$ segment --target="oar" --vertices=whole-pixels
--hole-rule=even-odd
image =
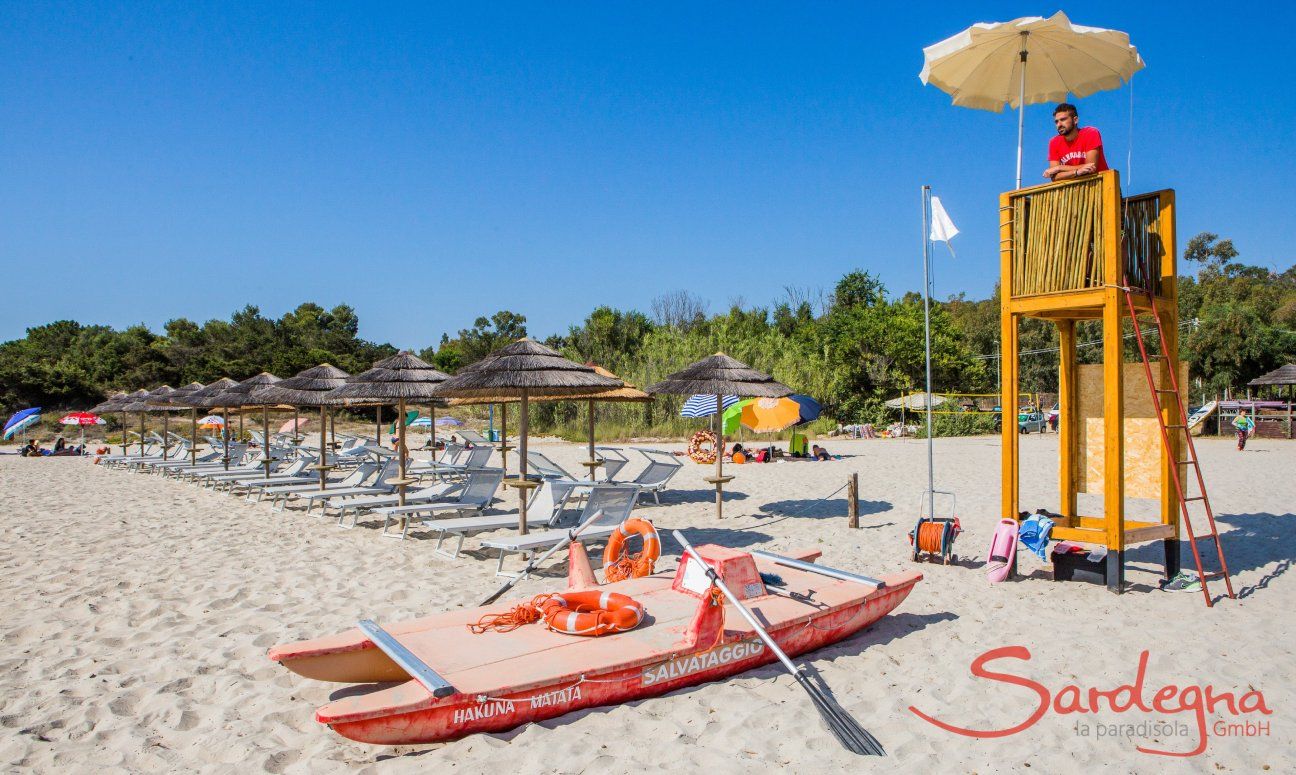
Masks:
[[[602,517],[603,513],[600,509],[584,522],[569,530],[567,537],[540,556],[530,561],[516,577],[507,582],[493,593],[481,601],[478,605],[483,606],[498,600],[501,596],[518,583],[528,577],[529,573],[541,565],[560,550],[568,546],[582,531],[596,520]]]
[[[775,642],[753,615],[739,600],[725,584],[713,568],[701,558],[680,531],[671,531],[674,537],[693,560],[699,563],[713,583],[751,626],[759,637],[808,694],[831,732],[846,749],[856,754],[885,756],[885,752],[879,742],[865,730],[833,699],[810,680],[803,667],[798,667]]]

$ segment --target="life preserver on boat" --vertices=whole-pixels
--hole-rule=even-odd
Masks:
[[[691,437],[686,453],[689,458],[698,464],[710,464],[715,462],[718,444],[716,434],[709,430],[700,430]]]
[[[556,632],[572,635],[591,636],[600,636],[632,630],[640,624],[644,617],[644,609],[637,601],[625,595],[607,591],[592,590],[588,591],[566,592],[552,595],[540,605],[541,614],[547,627]]]
[[[603,567],[605,582],[621,581],[627,578],[648,576],[652,574],[655,562],[660,556],[661,547],[658,535],[652,523],[646,519],[632,518],[623,522],[611,535],[606,546],[603,558]],[[626,543],[629,536],[638,534],[642,540],[642,550],[632,555],[626,551]]]

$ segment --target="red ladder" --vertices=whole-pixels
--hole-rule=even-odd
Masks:
[[[1150,361],[1154,358],[1164,360],[1169,350],[1162,321],[1151,293],[1137,288],[1146,296],[1151,313],[1155,320],[1160,343],[1160,355],[1150,357],[1145,345],[1132,293],[1136,290],[1126,285],[1123,290],[1148,382],[1165,452],[1169,458],[1173,453],[1169,432],[1173,430],[1183,430],[1187,459],[1173,462],[1170,469],[1184,524],[1187,531],[1200,583],[1207,607],[1213,606],[1206,579],[1223,577],[1229,598],[1235,598],[1225,558],[1192,437],[1187,426],[1187,414],[1175,369],[1168,369],[1170,388],[1157,388]],[[1188,509],[1189,503],[1199,501],[1204,505],[1211,538],[1215,544],[1221,571],[1207,575],[1204,571]],[[1190,498],[1186,497],[1179,470],[1181,466],[1190,466],[1195,472],[1200,495]],[[1179,423],[1167,426],[1162,410],[1162,394],[1173,395],[1178,409]]]

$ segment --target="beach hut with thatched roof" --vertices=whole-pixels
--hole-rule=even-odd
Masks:
[[[410,403],[422,404],[438,402],[435,389],[450,377],[409,352],[403,351],[395,355],[376,362],[373,368],[350,377],[345,384],[328,393],[324,398],[328,404],[336,406],[362,406],[396,404],[399,417],[397,453],[399,473],[396,481],[399,505],[405,505],[406,486],[414,481],[407,477],[406,407]]]
[[[580,396],[625,387],[621,379],[600,375],[594,368],[568,360],[552,349],[528,338],[523,338],[492,353],[441,384],[434,394],[447,398],[470,399],[487,399],[516,398],[519,402],[519,476],[505,483],[519,489],[519,532],[525,535],[528,531],[526,513],[529,488],[536,486],[527,479],[527,445],[529,401],[532,395],[545,397],[549,400],[563,396]]]
[[[298,430],[297,411],[299,407],[318,407],[320,414],[320,460],[314,467],[318,472],[321,491],[327,488],[327,472],[335,466],[328,464],[329,438],[328,403],[324,396],[345,385],[350,374],[328,363],[324,363],[302,371],[295,375],[252,392],[252,404],[267,406],[285,405],[294,407],[294,431]]]
[[[790,395],[793,391],[769,375],[754,369],[722,353],[717,353],[692,364],[645,389],[648,393],[681,395],[710,394],[715,396],[717,420],[723,416],[722,400],[725,395],[754,398],[763,397],[777,398]],[[724,434],[723,423],[718,421],[716,425],[716,455],[714,476],[706,480],[716,487],[716,512],[718,519],[723,513],[723,486],[734,478],[723,475]]]

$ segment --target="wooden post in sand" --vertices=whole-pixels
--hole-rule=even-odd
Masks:
[[[848,479],[847,494],[848,516],[848,527],[856,530],[859,526],[858,476],[858,473],[852,473]]]

